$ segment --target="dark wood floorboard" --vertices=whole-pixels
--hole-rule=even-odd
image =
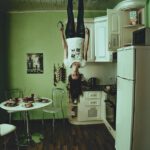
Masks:
[[[70,124],[67,120],[63,121],[59,120],[56,120],[55,125],[55,129],[54,134],[52,128],[52,124],[50,121],[46,121],[43,128],[41,121],[31,121],[30,124],[30,128],[32,133],[37,133],[37,132],[41,133],[44,137],[44,139],[39,143],[29,145],[31,146],[25,147],[20,147],[20,150],[115,150],[114,145],[114,140],[113,138],[108,131],[104,124],[90,125],[74,125]],[[21,134],[23,134],[25,127],[22,122],[14,122],[14,123],[17,127],[17,131],[20,141]],[[13,141],[8,144],[7,150],[17,150],[15,146]]]

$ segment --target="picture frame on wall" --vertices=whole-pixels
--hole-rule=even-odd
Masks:
[[[30,74],[42,74],[44,72],[43,65],[43,53],[27,53],[27,73]]]

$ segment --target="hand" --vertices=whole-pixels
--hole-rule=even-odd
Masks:
[[[62,22],[63,21],[59,21],[57,25],[57,27],[58,27],[60,31],[64,31],[64,26]]]
[[[90,31],[86,26],[85,30],[85,34],[89,34],[90,32]]]
[[[60,27],[60,31],[64,31],[64,27]]]

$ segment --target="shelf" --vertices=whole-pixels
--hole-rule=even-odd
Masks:
[[[125,28],[135,28],[140,27],[144,27],[144,25],[142,24],[137,24],[135,25],[126,25],[122,27]]]
[[[127,46],[132,46],[132,43],[124,43],[125,48]]]

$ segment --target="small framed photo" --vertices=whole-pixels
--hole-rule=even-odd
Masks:
[[[32,74],[40,74],[44,72],[43,67],[43,53],[27,53],[27,73]]]
[[[129,12],[130,24],[132,25],[136,25],[137,23],[138,18],[137,17],[137,11],[131,11]]]

